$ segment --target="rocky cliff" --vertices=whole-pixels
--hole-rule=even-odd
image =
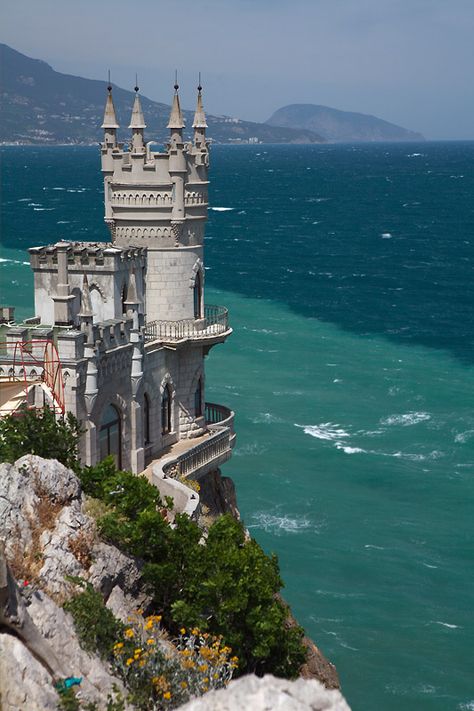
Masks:
[[[114,546],[103,543],[97,533],[92,502],[82,494],[79,480],[72,471],[55,461],[27,454],[14,464],[0,464],[0,707],[4,711],[39,711],[57,708],[59,700],[54,683],[65,678],[82,679],[76,696],[81,703],[96,704],[97,709],[106,708],[107,696],[124,692],[124,687],[105,662],[95,654],[82,649],[71,617],[61,606],[75,591],[74,578],[86,581],[101,593],[107,606],[117,618],[125,621],[140,608],[145,615],[150,602],[144,590],[140,561],[124,554]],[[195,708],[310,709],[330,709],[344,711],[348,708],[339,692],[325,692],[317,682],[287,682],[266,677],[264,682],[245,677],[222,696],[216,694],[216,700]],[[215,472],[208,483],[208,502],[215,501],[216,512],[229,506],[236,507],[232,486]],[[316,649],[317,663],[305,669],[305,676],[316,673],[327,686],[337,686],[337,677],[332,667]],[[280,699],[277,705],[268,706],[268,699]],[[247,694],[248,700],[243,707],[238,705]],[[291,705],[284,704],[291,696]]]

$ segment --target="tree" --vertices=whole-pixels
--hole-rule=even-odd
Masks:
[[[34,454],[47,459],[56,459],[66,466],[78,472],[80,468],[78,457],[78,447],[81,428],[75,417],[70,412],[65,416],[58,418],[50,408],[46,407],[40,410],[30,409],[26,406],[22,406],[19,410],[0,419],[0,461],[12,463],[25,454]]]

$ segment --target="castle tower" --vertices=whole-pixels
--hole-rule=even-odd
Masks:
[[[103,125],[105,133],[102,145],[102,170],[104,177],[105,203],[105,219],[111,230],[112,240],[117,247],[147,247],[146,300],[144,307],[147,322],[164,321],[200,320],[204,318],[203,294],[204,278],[203,252],[204,234],[208,203],[208,150],[205,140],[205,120],[202,109],[201,89],[199,93],[194,145],[183,140],[184,121],[179,101],[178,87],[176,83],[169,123],[170,136],[165,153],[153,152],[144,142],[143,133],[145,122],[137,91],[130,124],[132,132],[131,149],[126,151],[116,142],[114,126],[118,125],[112,114],[113,102],[109,91]]]

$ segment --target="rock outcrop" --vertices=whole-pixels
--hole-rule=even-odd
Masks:
[[[260,678],[252,675],[248,675],[230,683],[226,689],[209,692],[203,698],[195,699],[180,707],[182,711],[241,711],[245,710],[258,711],[351,711],[339,690],[328,690],[319,681],[299,679],[295,681],[276,678],[270,675]]]

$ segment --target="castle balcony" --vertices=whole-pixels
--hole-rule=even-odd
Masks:
[[[163,497],[168,495],[173,497],[175,512],[183,512],[193,517],[197,516],[199,512],[199,495],[184,484],[187,478],[197,480],[209,472],[215,470],[230,458],[236,437],[234,430],[234,412],[224,406],[206,402],[205,413],[207,432],[203,435],[194,439],[188,439],[180,440],[169,448],[164,456],[149,463],[144,473],[147,477],[159,490]]]
[[[157,320],[145,323],[145,342],[156,341],[172,344],[189,341],[196,341],[203,342],[203,346],[223,342],[232,331],[228,322],[228,311],[224,306],[206,305],[204,309],[204,319],[186,319],[173,321],[167,320]]]

